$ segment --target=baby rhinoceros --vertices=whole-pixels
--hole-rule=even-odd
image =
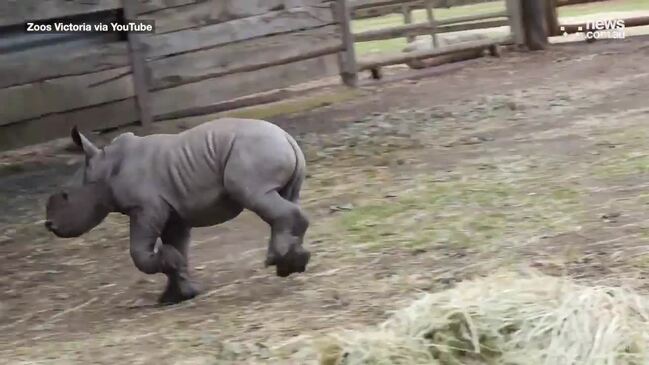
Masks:
[[[265,262],[266,267],[276,265],[276,274],[281,277],[305,271],[310,258],[310,252],[302,247],[304,235],[310,223],[298,204],[301,186],[305,177],[305,158],[296,141],[278,126],[262,120],[224,118],[205,123],[177,134],[155,134],[141,137],[130,133],[121,134],[109,144],[100,149],[74,127],[71,132],[72,139],[85,153],[82,185],[50,196],[47,202],[45,227],[60,238],[78,237],[100,224],[110,212],[119,212],[130,217],[130,255],[135,266],[142,272],[148,274],[164,273],[167,277],[167,287],[159,299],[161,304],[172,304],[195,297],[199,292],[189,276],[187,256],[191,228],[217,225],[237,217],[244,208],[254,212],[271,227],[271,235]],[[163,244],[156,249],[158,237]]]

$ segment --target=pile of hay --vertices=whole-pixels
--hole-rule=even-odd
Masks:
[[[528,365],[545,364],[550,365],[649,364],[649,299],[622,288],[579,285],[568,279],[537,275],[525,277],[502,273],[479,280],[463,282],[453,289],[425,295],[408,307],[397,312],[377,328],[361,332],[347,332],[330,336],[319,347],[322,365],[391,364],[489,364]]]

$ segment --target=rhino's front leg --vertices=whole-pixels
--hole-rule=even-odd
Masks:
[[[200,293],[192,281],[188,271],[188,251],[190,239],[190,230],[192,229],[179,220],[171,218],[167,223],[162,233],[161,238],[163,245],[163,249],[170,251],[174,248],[184,258],[184,264],[175,272],[167,273],[167,285],[165,290],[158,301],[163,304],[174,304],[194,297]]]
[[[187,268],[187,262],[184,256],[173,245],[167,244],[160,245],[159,251],[155,252],[155,243],[158,237],[160,237],[166,224],[167,217],[158,212],[152,211],[143,211],[131,216],[130,223],[130,254],[134,264],[141,272],[148,274],[164,273],[173,282],[178,284],[178,290],[175,297],[175,303],[189,299],[197,294],[185,286],[180,285],[186,277],[188,279]]]

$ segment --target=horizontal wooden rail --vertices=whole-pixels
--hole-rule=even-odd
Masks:
[[[499,27],[503,26],[507,26],[511,23],[506,19],[502,19],[498,20],[491,20],[478,22],[462,23],[439,26],[435,28],[437,33],[444,33],[464,31],[466,30],[485,29]]]
[[[508,13],[505,9],[501,11],[497,11],[488,13],[477,14],[451,18],[438,21],[437,22],[438,25],[443,25],[459,23],[474,21],[489,19],[491,18],[508,17]]]
[[[426,9],[425,0],[351,0],[349,5],[353,12],[359,10],[364,11],[369,10],[386,9],[393,8],[397,13],[403,4],[413,9]],[[433,0],[433,8],[445,8],[459,6],[471,5],[484,3],[484,1],[470,0]],[[497,0],[490,0],[496,3]]]
[[[507,20],[494,20],[486,22],[477,22],[475,21],[497,18],[505,18],[509,15],[504,11],[495,12],[476,15],[459,17],[438,21],[436,23],[424,22],[404,25],[381,29],[362,32],[354,35],[355,42],[363,42],[381,40],[409,36],[414,36],[423,34],[427,34],[434,30],[438,33],[458,31],[473,29],[487,28],[505,25],[509,24]]]
[[[384,6],[353,10],[352,13],[352,18],[356,20],[357,19],[363,19],[379,17],[391,14],[401,13],[404,5],[410,10],[425,9],[425,5],[423,1],[417,1],[419,2],[408,3],[404,3],[401,5],[388,5]],[[377,13],[375,14],[367,13],[372,11]],[[367,14],[363,14],[364,11]]]
[[[432,57],[445,55],[472,50],[486,49],[497,44],[511,44],[513,41],[511,35],[495,37],[493,39],[485,40],[464,42],[449,46],[434,49],[403,53],[378,57],[364,61],[358,62],[358,71],[370,70],[378,67],[406,63],[410,61],[418,60]]]
[[[411,0],[384,0],[380,1],[366,0],[356,0],[349,2],[349,6],[351,10],[367,9],[372,8],[377,8],[389,6],[401,5],[406,4],[421,3],[424,1],[422,0],[415,1]]]
[[[645,26],[649,25],[649,16],[644,16],[642,17],[636,17],[623,19],[625,28],[632,27],[641,26]],[[570,34],[579,32],[583,32],[587,30],[587,23],[579,23],[577,24],[561,24],[560,26],[565,32]],[[615,30],[614,28],[610,30]]]
[[[574,5],[588,3],[597,2],[608,1],[606,0],[558,0],[556,6],[558,7]]]
[[[643,17],[638,17],[628,18],[624,19],[625,27],[625,28],[629,27],[644,26],[649,25],[649,16],[641,16]]]
[[[156,87],[151,87],[151,91],[156,91],[168,88],[212,78],[221,77],[233,74],[256,71],[267,68],[310,59],[337,53],[344,50],[343,44],[335,42],[338,44],[325,45],[321,48],[310,50],[303,52],[298,55],[290,55],[270,60],[261,60],[257,62],[242,65],[238,67],[234,67],[224,70],[219,70],[195,77],[185,77],[182,82],[177,82],[172,86],[164,85]]]

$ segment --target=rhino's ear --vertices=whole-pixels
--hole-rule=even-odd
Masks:
[[[73,141],[77,146],[81,147],[84,152],[88,158],[90,158],[97,154],[99,150],[93,143],[82,134],[78,130],[77,126],[74,126],[71,131],[71,137]]]

